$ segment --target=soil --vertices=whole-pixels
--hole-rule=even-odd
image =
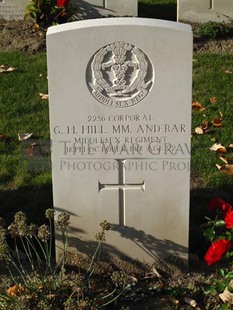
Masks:
[[[170,261],[156,261],[152,269],[145,266],[139,266],[135,267],[135,264],[121,260],[117,267],[121,270],[127,269],[133,276],[134,273],[137,282],[133,291],[126,292],[120,300],[115,305],[114,309],[147,310],[152,309],[213,309],[219,309],[221,302],[218,294],[206,296],[204,292],[214,278],[214,273],[215,267],[212,269],[206,267],[201,256],[195,253],[190,256],[189,272],[184,272],[184,268],[180,266],[178,262]],[[0,19],[0,52],[17,51],[29,54],[34,54],[40,52],[46,52],[46,29],[34,29],[33,24],[20,21],[12,21],[8,22]],[[197,25],[192,25],[194,32],[194,53],[206,52],[215,53],[233,53],[233,32],[225,38],[220,38],[216,40],[203,38],[196,34]],[[152,283],[156,289],[151,289]],[[100,274],[105,268],[101,267]],[[230,26],[233,31],[233,22]],[[109,309],[113,309],[112,305]]]
[[[8,21],[0,20],[0,51],[17,51],[29,54],[34,54],[38,52],[46,52],[46,29],[41,28],[35,29],[32,23],[26,23],[23,21]],[[193,49],[195,53],[205,52],[216,53],[233,53],[233,23],[227,25],[231,30],[227,36],[216,39],[210,39],[201,37],[198,33],[199,24],[191,24],[194,32],[194,44]]]
[[[35,30],[32,23],[26,23],[22,21],[8,21],[0,20],[0,52],[13,51],[17,51],[29,54],[34,54],[38,52],[42,52],[46,50],[46,40],[45,38],[46,34],[46,30],[42,29],[38,31]]]
[[[103,290],[103,286],[109,285],[109,274],[113,280],[113,273],[118,273],[118,284],[122,283],[122,278],[119,278],[119,274],[126,276],[127,280],[127,287],[119,298],[104,309],[119,310],[189,310],[193,309],[200,310],[218,310],[222,302],[217,294],[206,295],[205,292],[210,286],[213,280],[216,279],[214,271],[215,267],[207,269],[206,265],[198,259],[197,255],[190,255],[189,270],[185,272],[188,269],[179,261],[171,257],[164,260],[155,260],[152,266],[136,261],[131,261],[126,259],[112,258],[111,259],[105,258],[96,261],[92,267],[94,272],[91,276],[97,289],[99,285]],[[87,260],[81,256],[72,254],[66,270],[73,271],[77,270],[82,271],[85,275],[91,260]],[[229,310],[232,308],[226,308]]]

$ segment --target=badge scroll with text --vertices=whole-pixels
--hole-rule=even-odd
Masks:
[[[104,47],[97,51],[92,58],[88,66],[87,75],[87,81],[89,89],[96,100],[105,105],[116,108],[123,108],[132,106],[138,103],[147,96],[152,87],[154,74],[152,65],[149,59],[144,52],[143,52],[137,47],[131,44],[120,41],[117,41]]]

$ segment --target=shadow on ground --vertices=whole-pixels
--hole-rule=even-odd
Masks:
[[[155,4],[142,3],[138,3],[138,16],[141,17],[152,18],[168,20],[172,21],[176,21],[177,17],[177,7],[176,3],[162,4],[161,3]]]
[[[7,224],[11,223],[14,218],[14,214],[19,211],[25,212],[29,221],[35,223],[39,225],[44,223],[45,219],[44,215],[46,209],[53,207],[52,190],[52,186],[50,184],[45,186],[37,188],[21,188],[17,190],[12,190],[0,191],[0,217],[4,218]]]
[[[40,225],[45,222],[44,214],[46,209],[53,207],[52,190],[52,185],[48,185],[38,188],[24,188],[16,190],[6,191],[0,191],[0,216],[4,218],[7,224],[11,223],[14,218],[14,214],[19,211],[22,211],[26,213],[29,221]],[[219,197],[232,204],[233,202],[232,191],[232,187],[226,187],[222,188],[200,188],[191,190],[190,201],[190,244],[189,249],[190,253],[197,254],[201,260],[208,246],[202,234],[202,224],[205,223],[205,216],[209,216],[207,206],[209,201],[214,198]],[[156,251],[160,246],[165,247],[169,242],[168,240],[163,242],[154,238],[154,237],[145,235],[142,231],[137,231],[133,228],[128,228],[130,231],[126,233],[131,237],[133,236],[138,245],[145,248],[145,250],[150,252],[153,257],[156,257]],[[96,250],[96,242],[90,242],[92,243],[82,241],[80,245],[80,251],[85,252],[88,248],[88,252]],[[113,230],[119,231],[121,229],[117,225],[113,226]],[[121,253],[115,253],[115,249],[106,249],[116,255]],[[73,238],[69,241],[73,244],[77,242]],[[78,235],[78,227],[72,227],[77,233]],[[120,231],[120,232],[125,239],[125,232]]]

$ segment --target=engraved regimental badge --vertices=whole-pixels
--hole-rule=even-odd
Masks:
[[[145,98],[151,89],[153,84],[153,78],[154,74],[152,65],[148,57],[137,47],[121,41],[117,41],[104,47],[97,51],[89,62],[86,76],[88,88],[97,101],[109,107],[122,108],[133,106]]]

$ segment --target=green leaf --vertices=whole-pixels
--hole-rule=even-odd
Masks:
[[[232,240],[232,234],[228,231],[226,231],[225,234],[226,238],[227,236],[229,240]]]
[[[208,240],[212,241],[215,236],[215,232],[214,228],[209,228],[205,230],[204,230],[203,234],[207,240]]]
[[[205,295],[211,295],[215,293],[216,291],[214,285],[209,286],[205,291],[204,290]]]
[[[215,227],[218,227],[225,226],[225,224],[226,224],[224,220],[217,220],[215,223]]]
[[[26,7],[27,12],[28,11],[32,11],[37,9],[36,8],[34,4],[35,3],[29,3]]]
[[[215,287],[218,293],[219,293],[223,292],[226,286],[225,282],[219,282],[221,281],[217,282]]]
[[[214,220],[212,220],[208,218],[208,221],[201,226],[206,227],[213,226],[214,225],[216,221]]]
[[[219,309],[220,310],[229,310],[229,308],[227,304],[222,304]]]
[[[233,272],[229,272],[226,276],[226,279],[233,279]]]
[[[225,277],[228,271],[228,270],[221,268],[217,270],[218,275],[222,277]]]

